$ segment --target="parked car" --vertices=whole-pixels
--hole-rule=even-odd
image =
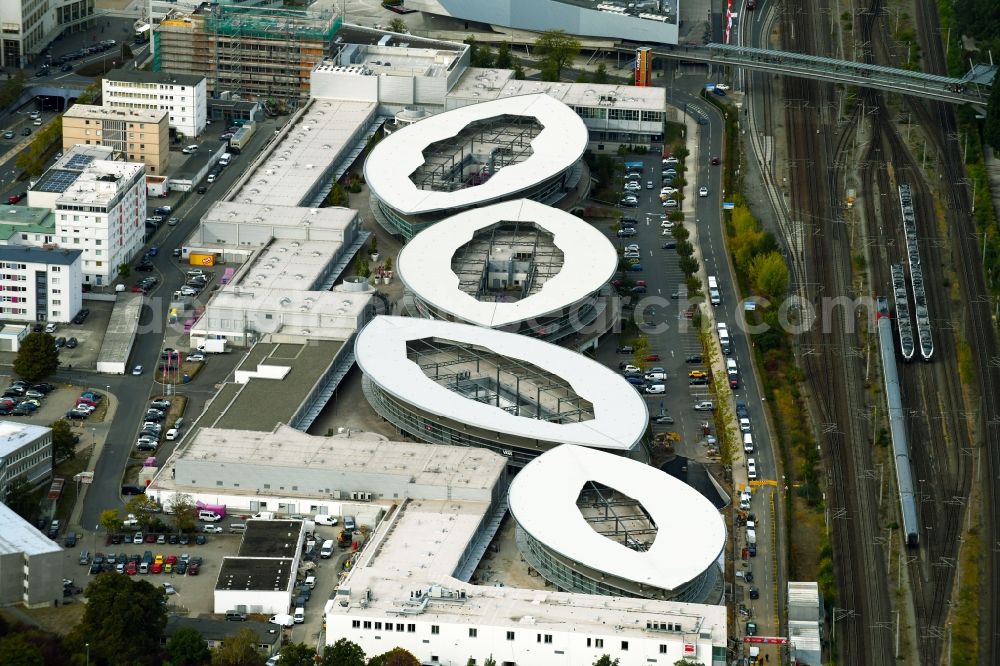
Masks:
[[[78,341],[76,337],[71,337],[66,340],[66,347],[70,349],[76,348],[78,345]]]

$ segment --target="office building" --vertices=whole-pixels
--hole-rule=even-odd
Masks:
[[[206,76],[208,92],[235,91],[252,100],[264,101],[273,100],[295,107],[309,100],[310,75],[314,66],[332,54],[334,36],[342,23],[332,0],[320,0],[305,10],[224,4],[204,5],[191,12],[178,11],[170,13],[156,27],[153,34],[153,70]]]
[[[426,13],[505,28],[538,32],[561,29],[572,35],[583,37],[606,38],[633,43],[678,44],[678,0],[640,0],[636,2],[621,0],[495,0],[488,2],[473,0],[407,0],[406,6]]]
[[[194,138],[200,136],[206,127],[208,99],[206,77],[202,74],[175,73],[166,71],[153,72],[136,69],[115,69],[102,77],[102,105],[108,108],[153,111],[166,111],[169,128],[177,138]]]
[[[38,61],[45,48],[60,35],[87,30],[94,26],[95,0],[4,0],[0,5],[0,22],[3,26],[0,38],[0,66],[7,68],[25,68]]]
[[[63,115],[62,128],[64,152],[77,145],[99,145],[112,148],[117,156],[126,161],[145,163],[148,174],[163,174],[169,162],[169,150],[168,111],[155,109],[123,109],[81,104],[74,104]]]

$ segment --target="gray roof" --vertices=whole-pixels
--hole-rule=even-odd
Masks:
[[[0,261],[53,264],[58,265],[70,265],[78,261],[82,254],[82,250],[56,249],[49,249],[12,245],[0,246]]]
[[[62,551],[60,547],[13,511],[0,503],[0,555],[20,553],[30,556]]]
[[[115,69],[103,76],[104,80],[146,83],[158,83],[194,86],[207,77],[197,75],[164,71],[155,72],[133,69]]]
[[[219,619],[199,618],[169,616],[164,634],[168,638],[174,635],[179,629],[189,627],[199,632],[204,639],[214,641],[220,641],[235,635],[244,629],[248,628],[256,634],[258,644],[277,644],[280,634],[280,629],[274,625],[265,624],[258,622],[237,623]]]

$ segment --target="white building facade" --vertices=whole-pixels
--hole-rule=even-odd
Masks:
[[[117,162],[94,158],[102,154],[94,148],[110,149],[105,147],[79,146],[69,151],[30,188],[28,195],[29,206],[44,207],[53,210],[56,216],[55,243],[60,249],[82,249],[82,269],[83,283],[98,286],[109,284],[117,275],[119,264],[131,261],[143,244],[146,212],[145,166],[141,163]]]
[[[82,252],[78,250],[54,250],[13,245],[0,246],[0,319],[27,322],[43,321],[56,322],[69,322],[82,307]]]
[[[102,79],[102,101],[104,107],[131,109],[161,110],[169,113],[169,127],[185,137],[193,138],[201,135],[206,126],[207,114],[207,90],[205,77],[187,74],[164,72],[148,72],[141,70],[113,70]]]
[[[0,606],[23,604],[29,607],[42,607],[56,604],[62,599],[64,555],[62,548],[4,505],[0,503]]]
[[[23,480],[31,487],[35,487],[47,481],[52,475],[53,454],[51,428],[20,423],[12,421],[0,421],[0,496],[5,498],[10,485],[17,480]]]

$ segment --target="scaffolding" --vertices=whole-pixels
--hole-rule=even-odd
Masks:
[[[514,415],[562,424],[583,422],[595,419],[593,404],[577,394],[569,383],[556,375],[530,363],[471,346],[463,346],[444,340],[426,338],[407,342],[407,358],[417,364],[428,378],[465,398],[493,406]]]
[[[425,162],[413,172],[411,179],[416,187],[423,190],[450,192],[482,184],[500,169],[527,160],[532,153],[531,141],[541,133],[543,127],[536,119],[526,116],[502,115],[472,122],[452,137],[430,144],[423,152]]]
[[[458,249],[452,260],[452,270],[459,279],[459,289],[481,302],[515,302],[540,292],[545,283],[559,273],[564,263],[564,254],[555,244],[551,233],[546,232],[533,222],[504,221],[484,228],[475,233],[472,239]]]

